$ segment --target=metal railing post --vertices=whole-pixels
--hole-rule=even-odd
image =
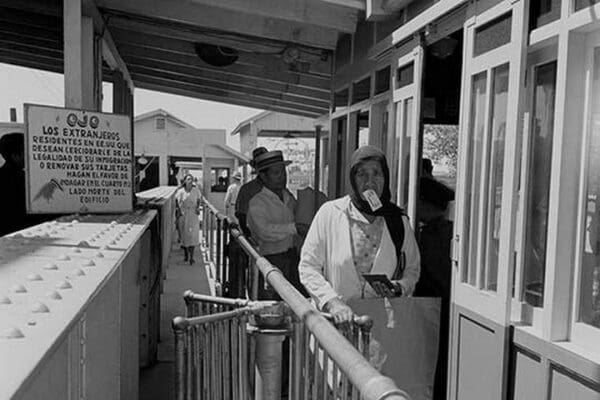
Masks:
[[[176,317],[173,322],[172,325],[175,336],[175,380],[176,400],[186,400],[187,393],[186,388],[186,339],[185,331],[188,326],[186,319],[181,317]]]
[[[222,224],[221,219],[216,218],[216,225],[217,229],[216,234],[216,260],[217,276],[222,285],[225,285],[225,283],[222,265],[222,233],[221,228],[222,230]]]
[[[293,316],[292,329],[292,334],[290,356],[290,386],[289,397],[294,400],[300,399],[300,387],[302,370],[303,348],[303,326],[300,320]]]

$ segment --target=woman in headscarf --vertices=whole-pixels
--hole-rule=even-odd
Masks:
[[[183,183],[175,195],[178,219],[177,220],[178,228],[180,236],[181,245],[184,251],[184,262],[189,261],[190,265],[195,264],[194,255],[195,247],[199,245],[199,231],[200,227],[199,220],[199,211],[201,196],[199,189],[193,185],[193,176],[190,174],[186,174],[183,180]]]
[[[344,197],[325,203],[318,211],[309,229],[301,254],[299,269],[301,281],[316,302],[319,309],[331,313],[336,323],[351,322],[354,314],[345,301],[350,299],[386,296],[411,296],[420,275],[420,256],[413,232],[403,211],[390,201],[389,171],[384,153],[376,147],[365,146],[356,150],[351,157],[350,166],[351,193]],[[375,291],[364,279],[363,274],[384,274],[391,280],[394,290]]]

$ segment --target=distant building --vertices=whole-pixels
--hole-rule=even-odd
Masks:
[[[226,145],[226,131],[222,129],[198,129],[164,110],[159,109],[135,117],[135,138],[134,142],[136,162],[136,191],[144,190],[161,185],[176,185],[185,173],[189,172],[197,178],[204,193],[215,206],[221,206],[230,177],[239,167],[245,165],[250,159]]]

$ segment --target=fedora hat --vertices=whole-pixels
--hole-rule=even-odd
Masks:
[[[283,153],[277,150],[275,151],[269,151],[265,153],[260,155],[255,159],[255,163],[254,168],[259,172],[264,170],[272,166],[280,164],[288,165],[292,163],[292,162],[288,160],[284,160]]]
[[[252,158],[249,163],[249,164],[252,168],[256,168],[255,165],[257,157],[261,155],[262,154],[269,152],[268,151],[266,148],[261,146],[256,148],[252,151]]]
[[[241,173],[239,172],[235,172],[232,177],[232,178],[236,180],[241,181],[242,177]]]

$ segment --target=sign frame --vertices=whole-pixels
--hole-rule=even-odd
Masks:
[[[130,116],[126,114],[110,113],[80,109],[72,109],[64,107],[46,105],[29,103],[24,103],[24,154],[26,197],[26,214],[114,214],[125,213],[133,211],[135,195],[134,191],[135,165],[134,137],[132,124]],[[129,160],[129,186],[123,188],[125,191],[126,201],[121,201],[121,204],[112,204],[110,199],[107,206],[100,207],[78,203],[78,207],[71,206],[67,203],[64,208],[52,210],[45,210],[38,207],[32,207],[32,172],[30,148],[33,132],[31,132],[30,110],[34,108],[50,109],[65,114],[69,117],[73,114],[78,117],[74,127],[85,127],[79,124],[79,116],[90,116],[90,125],[92,116],[103,117],[118,117],[127,119],[121,122],[124,129],[119,132],[119,138],[128,140],[130,153]],[[67,123],[64,120],[66,128]],[[110,197],[111,193],[106,196]]]

